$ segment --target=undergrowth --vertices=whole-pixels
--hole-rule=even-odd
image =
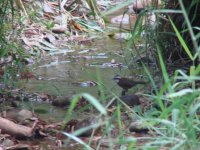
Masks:
[[[21,22],[22,19],[14,8],[14,1],[10,0],[2,0],[0,4],[0,19],[1,17],[0,24],[0,56],[1,60],[0,65],[0,81],[8,87],[15,87],[15,84],[19,77],[18,75],[26,70],[27,70],[24,63],[24,58],[28,58],[30,56],[26,51],[25,53],[24,48],[22,48],[21,44],[18,39],[18,37],[22,29]]]

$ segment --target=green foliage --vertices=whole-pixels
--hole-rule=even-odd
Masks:
[[[7,53],[6,46],[7,45],[5,39],[6,41],[5,32],[6,32],[5,27],[6,21],[6,17],[8,13],[8,9],[10,5],[9,6],[9,1],[5,0],[3,0],[0,4],[0,19],[1,17],[0,22],[0,47],[1,51],[0,53],[0,57],[2,57]]]
[[[5,85],[15,86],[15,81],[20,77],[17,77],[17,74],[20,74],[20,71],[24,71],[22,69],[23,64],[21,62],[25,57],[29,57],[29,55],[24,52],[24,50],[19,43],[17,38],[20,33],[22,29],[18,30],[19,29],[15,28],[16,24],[15,24],[18,17],[19,17],[17,13],[14,13],[13,2],[12,0],[2,0],[0,4],[0,19],[1,17],[0,24],[0,58],[5,61],[1,67],[3,71],[2,75],[0,77],[1,82],[3,81]],[[7,58],[10,61],[6,62]],[[21,23],[17,24],[20,25],[20,24]]]
[[[102,106],[96,98],[86,93],[81,93],[83,94],[76,95],[73,99],[71,103],[65,119],[64,118],[64,122],[66,122],[66,123],[71,119],[70,117],[73,112],[74,109],[80,99],[80,97],[83,97],[91,103],[102,115],[107,115],[106,109]]]
[[[190,34],[193,46],[196,52],[195,58],[198,57],[199,57],[200,60],[200,55],[198,51],[198,47],[197,40],[195,37],[194,31],[193,31],[192,27],[192,23],[193,19],[197,18],[195,19],[197,19],[198,15],[197,17],[195,13],[193,17],[190,21],[189,17],[189,13],[186,9],[184,5],[182,0],[179,0],[180,5],[185,21],[185,22],[187,26],[186,28],[189,30],[189,34]],[[199,2],[198,2],[194,0],[192,2],[192,4],[190,4],[190,8],[192,8],[192,6],[196,5],[197,10],[199,6]],[[183,44],[182,46],[184,46]]]
[[[180,33],[171,19],[172,18],[169,18],[170,22],[171,23],[176,34],[181,44],[188,55],[191,60],[193,61],[194,58],[193,57],[186,43]]]
[[[46,27],[49,31],[50,30],[54,27],[54,22],[50,20],[51,21],[44,21],[42,22]]]
[[[142,32],[143,31],[145,30],[146,31],[144,28],[144,25],[143,27],[142,23],[145,18],[146,12],[144,11],[142,11],[138,16],[134,25],[133,29],[131,31],[132,37],[130,41],[130,43],[134,43],[133,42],[138,40],[138,38],[139,40]]]
[[[35,10],[31,10],[33,11],[30,11],[29,15],[30,19],[34,19],[37,15],[37,12]]]

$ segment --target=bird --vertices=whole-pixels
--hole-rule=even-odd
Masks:
[[[122,95],[126,95],[125,94],[128,90],[129,89],[137,85],[138,84],[145,84],[148,82],[142,81],[135,81],[131,79],[119,76],[120,75],[117,75],[113,78],[114,82],[115,80],[117,84],[123,89],[122,94]]]

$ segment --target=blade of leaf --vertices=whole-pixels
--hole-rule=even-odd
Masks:
[[[174,30],[179,40],[185,51],[188,55],[191,60],[193,61],[194,59],[186,43],[178,30],[173,22],[169,16],[170,23],[171,23]]]
[[[96,98],[86,93],[82,93],[84,94],[80,94],[85,98],[95,107],[96,107],[96,109],[100,111],[102,114],[106,115],[107,114],[106,110],[99,102]]]

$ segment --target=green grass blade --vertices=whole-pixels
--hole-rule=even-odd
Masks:
[[[117,101],[117,111],[116,109],[117,113],[117,121],[120,132],[121,132],[122,126],[122,124],[121,120],[122,122],[121,117],[121,113],[119,101]]]
[[[67,113],[63,121],[64,123],[62,128],[64,129],[65,124],[70,120],[71,116],[72,113],[76,105],[79,100],[79,97],[81,96],[77,95],[73,98],[73,99],[71,103]]]
[[[179,0],[179,3],[182,10],[185,21],[187,25],[188,31],[189,29],[189,34],[190,34],[193,45],[196,52],[196,55],[197,53],[200,58],[200,55],[198,53],[198,45],[196,39],[195,41],[195,36],[192,28],[191,21],[189,18],[187,13],[188,13],[186,9],[185,8],[184,3],[183,5],[183,0]],[[191,1],[194,2],[194,3],[193,2],[193,6],[194,4],[195,3],[197,2]],[[194,11],[194,17],[196,15]],[[191,4],[190,6],[192,6]]]
[[[113,13],[119,10],[120,9],[125,7],[134,3],[135,0],[128,0],[126,1],[121,3],[113,7],[109,10],[101,14],[103,16],[105,16]]]
[[[90,102],[100,113],[106,115],[107,114],[106,110],[99,102],[96,98],[86,93],[82,93],[84,94],[81,94],[84,98]]]
[[[72,139],[84,146],[87,150],[94,150],[94,149],[87,145],[84,141],[77,137],[71,134],[64,132],[62,132],[62,133],[71,139]]]
[[[194,59],[186,43],[178,30],[173,22],[169,16],[169,18],[170,22],[176,34],[178,39],[183,47],[185,51],[188,55],[191,60],[193,61]]]
[[[150,80],[151,83],[155,91],[157,96],[156,99],[156,100],[160,107],[163,112],[164,108],[164,105],[162,101],[160,93],[159,94],[158,89],[155,82],[154,81],[154,80],[151,74],[150,73],[150,72],[147,68],[144,63],[142,63],[145,71]]]
[[[173,93],[173,89],[171,84],[170,81],[167,71],[166,67],[165,67],[161,52],[161,49],[158,43],[156,44],[159,58],[161,68],[162,72],[165,82],[168,86],[168,91],[171,93]]]

